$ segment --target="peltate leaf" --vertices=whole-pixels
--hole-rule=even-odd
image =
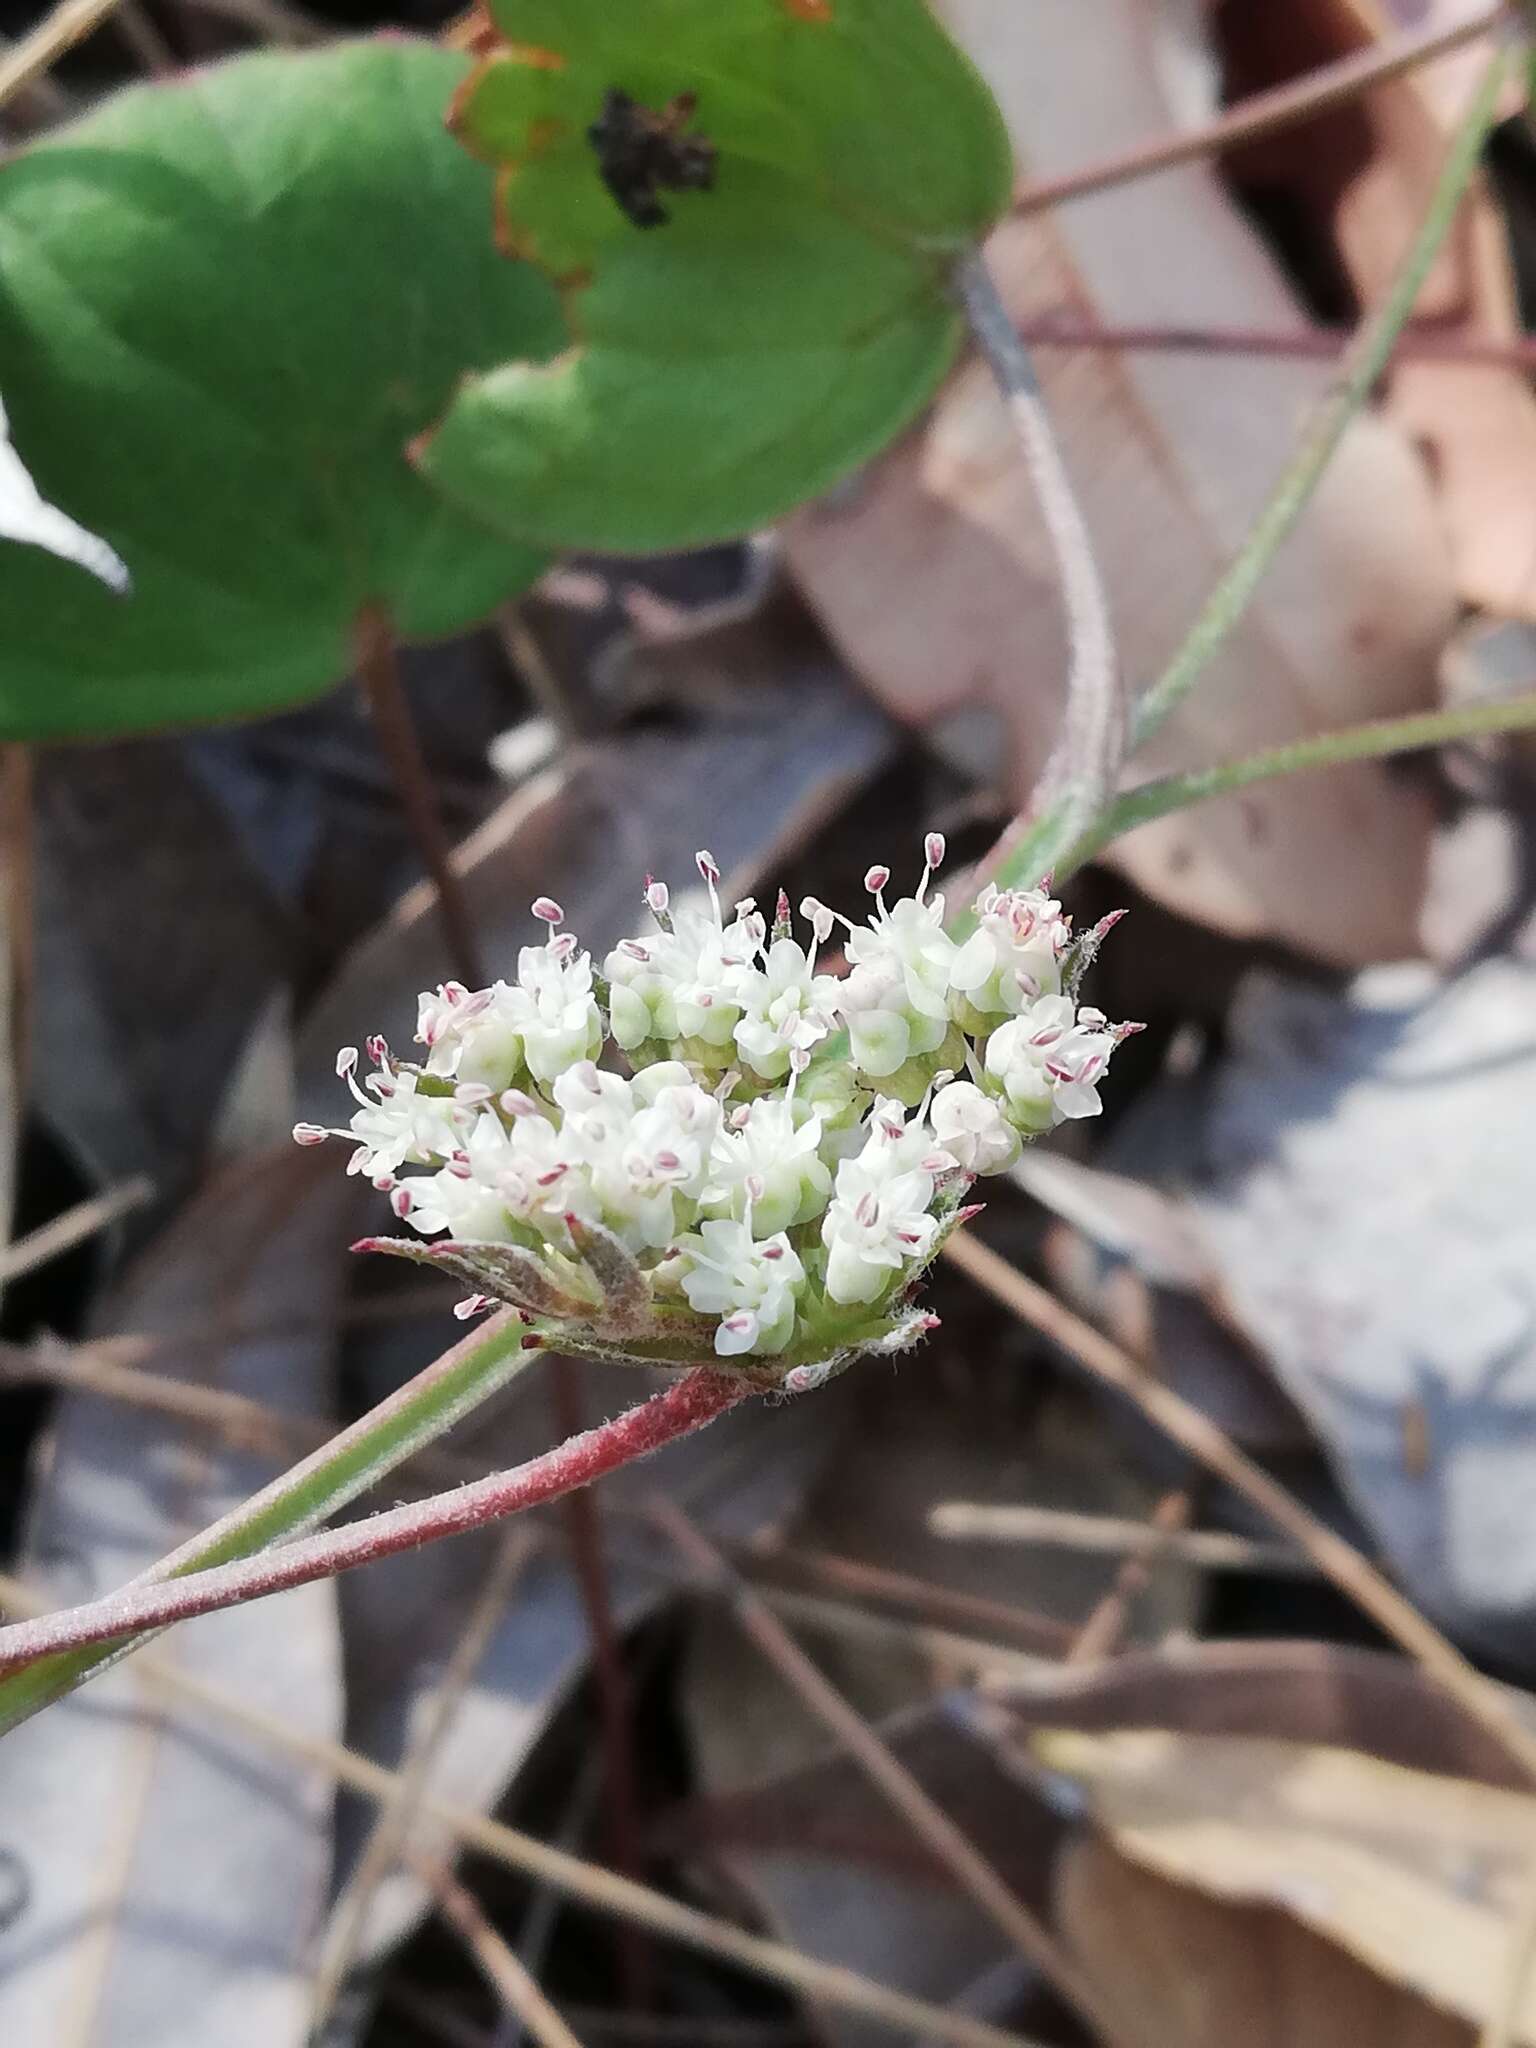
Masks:
[[[136,88],[0,167],[0,382],[16,447],[46,498],[110,544],[132,573],[132,594],[120,599],[38,548],[0,544],[0,734],[17,737],[114,733],[261,713],[323,692],[351,668],[351,629],[364,604],[385,606],[403,637],[428,637],[465,626],[536,575],[544,555],[448,505],[409,465],[405,444],[441,412],[460,373],[516,355],[536,359],[564,342],[557,297],[541,273],[498,257],[484,229],[492,179],[443,133],[442,108],[465,73],[460,59],[427,45],[395,40],[308,54],[245,57],[168,86]]]
[[[959,332],[952,269],[1007,206],[1012,166],[1004,127],[986,89],[919,0],[490,0],[499,41],[459,95],[453,122],[468,147],[498,167],[498,226],[504,248],[560,283],[571,344],[555,362],[513,361],[464,383],[441,425],[418,446],[420,466],[458,501],[535,543],[627,550],[673,547],[735,535],[777,517],[873,453],[923,405],[951,359]]]

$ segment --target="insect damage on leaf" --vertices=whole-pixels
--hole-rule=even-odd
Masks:
[[[984,85],[922,0],[517,0],[483,0],[500,36],[455,96],[448,123],[465,148],[496,169],[497,245],[543,272],[558,291],[571,346],[553,361],[509,360],[463,379],[444,418],[412,444],[412,460],[446,498],[513,538],[626,553],[707,544],[764,526],[870,457],[920,409],[952,361],[963,330],[954,271],[1007,208],[1013,175],[1006,131]]]
[[[601,180],[622,210],[637,227],[649,228],[665,224],[669,217],[658,196],[658,189],[711,191],[715,184],[718,150],[706,136],[682,132],[695,113],[697,101],[693,92],[678,93],[660,113],[642,105],[622,89],[609,88],[598,119],[587,129],[587,138],[596,153]]]

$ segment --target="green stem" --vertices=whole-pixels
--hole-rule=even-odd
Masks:
[[[1187,807],[1268,780],[1371,758],[1382,758],[1468,738],[1536,727],[1535,692],[1502,701],[1373,722],[1300,740],[1235,761],[1146,783],[1120,796],[1066,855],[1061,873],[1070,873],[1126,832]]]
[[[1361,327],[1340,366],[1339,378],[1314,414],[1295,453],[1240,552],[1216,584],[1172,662],[1136,706],[1133,723],[1134,744],[1140,744],[1157,731],[1189,691],[1248,606],[1273,557],[1307,505],[1349,425],[1385,371],[1399,333],[1407,321],[1479,163],[1511,65],[1511,50],[1500,46],[1485,67],[1475,95],[1451,143],[1423,221],[1384,301]]]
[[[510,1310],[465,1339],[359,1421],[140,1576],[135,1585],[155,1584],[249,1556],[271,1544],[312,1530],[503,1387],[536,1357],[544,1341]],[[142,1635],[104,1649],[94,1647],[50,1655],[0,1680],[0,1733],[30,1717],[148,1638]]]
[[[1475,172],[1513,61],[1512,50],[1500,47],[1492,56],[1450,145],[1424,219],[1383,303],[1362,325],[1341,362],[1339,378],[1322,402],[1238,555],[1222,575],[1166,669],[1140,699],[1132,720],[1132,749],[1149,738],[1184,699],[1245,612],[1274,557],[1308,503],[1349,424],[1381,376]],[[1063,859],[1081,860],[1081,845],[1106,843],[1098,828],[1079,838],[1070,856],[1064,853],[1067,800],[1059,800],[1033,819],[1015,821],[983,867],[983,875],[1004,887],[1033,886],[1048,869],[1060,872]],[[960,936],[969,925],[968,914],[951,925]]]

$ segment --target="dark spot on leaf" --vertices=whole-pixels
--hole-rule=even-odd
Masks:
[[[708,137],[683,132],[696,110],[695,94],[679,94],[660,112],[644,106],[617,87],[608,89],[598,118],[587,131],[604,185],[630,220],[642,229],[663,225],[669,217],[658,196],[660,189],[709,191],[714,187],[718,152]]]

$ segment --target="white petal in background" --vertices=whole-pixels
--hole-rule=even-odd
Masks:
[[[4,406],[0,401],[0,537],[40,546],[92,573],[117,594],[126,594],[132,581],[127,566],[106,542],[43,499],[11,441]]]

